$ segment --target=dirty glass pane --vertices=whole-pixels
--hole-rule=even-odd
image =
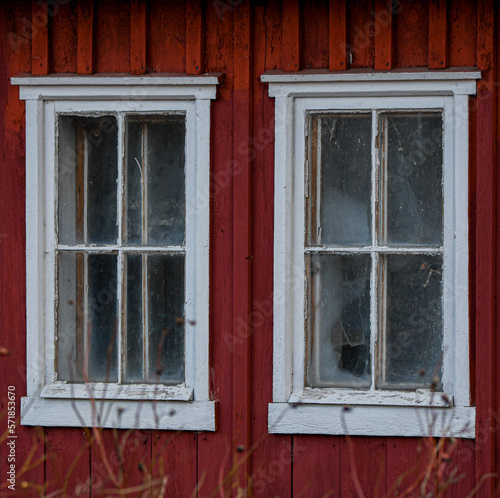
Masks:
[[[117,242],[117,181],[118,175],[117,152],[117,125],[115,116],[88,117],[76,116],[59,116],[58,171],[58,214],[59,242],[65,244],[112,244]]]
[[[57,300],[58,326],[56,348],[57,352],[58,380],[76,382],[83,382],[84,340],[84,255],[80,252],[61,252],[58,256],[58,296]]]
[[[308,239],[309,245],[369,245],[371,241],[371,113],[362,114],[335,114],[311,115],[310,120],[309,165],[309,190],[307,206]]]
[[[147,258],[148,306],[149,338],[149,382],[161,381],[167,383],[176,384],[184,381],[184,302],[185,298],[184,279],[184,255],[149,255]]]
[[[185,120],[184,116],[173,115],[165,117],[133,117],[128,120],[127,137],[127,244],[140,243],[152,245],[183,245],[185,230]]]
[[[131,382],[144,380],[143,369],[143,355],[144,351],[143,342],[143,284],[142,271],[143,267],[142,262],[145,256],[138,254],[131,254],[126,256],[126,275],[125,279],[126,297],[126,358],[125,381]]]
[[[308,324],[309,356],[307,378],[307,385],[313,387],[346,387],[367,388],[371,386],[370,352],[370,255],[321,255],[306,255],[306,270],[309,274],[308,293]]]
[[[88,321],[87,346],[89,350],[89,362],[88,369],[90,381],[117,381],[117,332],[118,328],[117,301],[117,254],[88,254]]]
[[[381,223],[386,223],[386,227],[382,227],[382,240],[391,245],[441,245],[443,238],[443,191],[442,184],[443,164],[442,131],[443,126],[441,113],[414,113],[401,115],[389,114],[382,117],[382,129],[386,132],[387,161],[384,168],[387,179],[386,194],[386,209],[382,211]]]
[[[142,216],[144,199],[143,176],[142,139],[142,131],[145,126],[141,123],[132,121],[128,121],[127,126],[127,142],[126,140],[127,154],[126,187],[126,204],[127,214],[126,219],[127,223],[126,238],[126,243],[130,244],[139,245],[147,241],[143,240],[143,220]]]
[[[435,376],[439,379],[435,388],[440,389],[442,360],[443,325],[442,292],[443,285],[442,278],[443,264],[441,255],[389,255],[385,257],[384,271],[386,275],[386,307],[385,330],[381,330],[385,343],[385,369],[383,373],[386,388],[430,388]]]

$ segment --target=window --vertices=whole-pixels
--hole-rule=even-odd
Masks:
[[[474,438],[475,410],[471,406],[469,384],[468,292],[468,96],[474,94],[478,73],[424,73],[267,74],[262,76],[276,102],[275,172],[274,351],[273,403],[269,406],[269,430],[276,433],[296,433],[382,435],[450,435]]]
[[[22,403],[22,424],[54,426],[97,425],[105,427],[215,430],[215,405],[209,398],[208,357],[209,136],[211,99],[215,98],[218,75],[196,77],[77,77],[14,78],[12,82],[21,86],[21,98],[26,100],[27,146],[27,270],[28,392]]]

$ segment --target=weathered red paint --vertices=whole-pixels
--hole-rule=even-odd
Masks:
[[[330,61],[329,67],[331,71],[344,70],[348,69],[347,46],[347,15],[346,11],[347,7],[345,2],[341,0],[330,0],[329,5],[329,39]]]
[[[142,74],[146,73],[146,24],[147,18],[146,7],[147,7],[145,2],[141,0],[131,0],[130,7],[130,66],[132,74]]]
[[[374,24],[373,28],[375,37],[375,69],[386,70],[392,69],[393,45],[393,20],[392,9],[388,7],[387,1],[381,0],[376,0],[376,4]]]
[[[201,0],[187,0],[186,11],[186,74],[201,74],[203,70],[202,59],[202,13]]]
[[[447,26],[447,8],[446,1],[440,0],[431,0],[429,6],[429,68],[434,69],[439,69],[447,67],[447,38],[446,34]]]
[[[93,70],[93,26],[94,22],[93,9],[93,0],[78,0],[78,45],[77,68],[78,74],[92,74]]]
[[[168,476],[166,496],[188,496],[198,487],[198,496],[231,495],[233,485],[253,485],[254,496],[324,496],[355,496],[359,488],[368,496],[403,493],[430,461],[424,456],[435,441],[407,438],[269,435],[267,431],[267,404],[272,400],[272,320],[274,148],[274,102],[258,77],[267,70],[428,68],[477,67],[484,72],[477,98],[471,98],[470,169],[470,290],[472,390],[477,403],[477,441],[461,441],[451,450],[451,458],[463,478],[449,487],[446,496],[466,497],[485,474],[499,469],[500,452],[498,363],[500,310],[495,306],[500,258],[495,251],[500,233],[496,171],[500,163],[494,140],[500,140],[496,66],[500,24],[499,11],[490,0],[423,0],[392,2],[360,0],[236,2],[188,0],[174,4],[157,0],[60,2],[58,12],[30,32],[29,23],[45,2],[8,0],[0,8],[0,31],[4,38],[0,48],[0,136],[3,146],[0,164],[0,315],[3,319],[0,345],[13,353],[0,359],[0,386],[15,385],[19,396],[25,393],[24,176],[24,105],[7,79],[23,71],[36,74],[76,72],[80,74],[166,72],[183,73],[224,72],[224,80],[212,105],[211,171],[212,175],[210,291],[211,395],[217,402],[217,433],[103,431],[101,443],[88,444],[92,435],[82,429],[44,429],[18,427],[18,462],[31,458],[34,467],[22,479],[39,486],[46,481],[48,493],[66,486],[70,494],[93,487],[95,494],[114,486],[106,471],[105,454],[112,472],[127,486],[142,486],[149,472],[154,478]],[[486,478],[478,492],[483,496],[492,496],[497,481]],[[0,473],[4,477],[7,467],[1,446]],[[61,472],[81,454],[71,473]],[[28,494],[41,489],[28,484]]]

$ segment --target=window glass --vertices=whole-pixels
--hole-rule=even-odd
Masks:
[[[366,113],[312,112],[308,115],[308,134],[306,153],[306,244],[305,248],[307,357],[306,362],[306,385],[312,387],[348,387],[360,389],[387,389],[410,390],[425,388],[441,389],[443,342],[442,281],[443,259],[443,189],[442,112],[390,112],[381,110]]]
[[[61,115],[58,120],[58,263],[57,309],[58,324],[57,355],[58,379],[76,382],[152,383],[177,384],[184,382],[185,228],[185,114],[125,116],[123,152],[118,139],[118,118],[113,115],[92,117]],[[125,162],[117,161],[125,155]]]

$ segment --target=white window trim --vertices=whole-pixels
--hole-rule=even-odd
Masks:
[[[268,426],[271,433],[334,434],[402,436],[451,436],[473,438],[475,434],[475,408],[470,405],[468,303],[468,98],[476,93],[476,80],[481,77],[479,72],[308,73],[296,74],[270,72],[261,76],[261,81],[269,84],[269,95],[275,99],[274,300],[273,351],[273,402],[269,404]],[[444,187],[445,191],[444,244],[446,272],[444,289],[444,390],[451,402],[451,407],[444,402],[441,394],[423,390],[412,393],[308,388],[304,387],[305,340],[304,321],[304,193],[305,111],[310,110],[357,109],[390,109],[441,108],[444,113]]]
[[[27,298],[27,396],[22,399],[21,420],[22,425],[55,426],[92,426],[125,428],[215,431],[215,402],[210,400],[209,389],[209,246],[210,108],[221,74],[195,77],[183,76],[78,76],[44,77],[19,76],[11,79],[11,84],[20,86],[20,98],[26,101],[26,272]],[[76,114],[95,112],[112,112],[121,117],[125,112],[156,113],[182,111],[186,116],[186,323],[185,362],[185,382],[177,386],[145,385],[125,385],[98,383],[76,384],[55,381],[54,355],[55,333],[54,300],[55,287],[54,262],[56,243],[55,212],[56,117],[58,113]]]

